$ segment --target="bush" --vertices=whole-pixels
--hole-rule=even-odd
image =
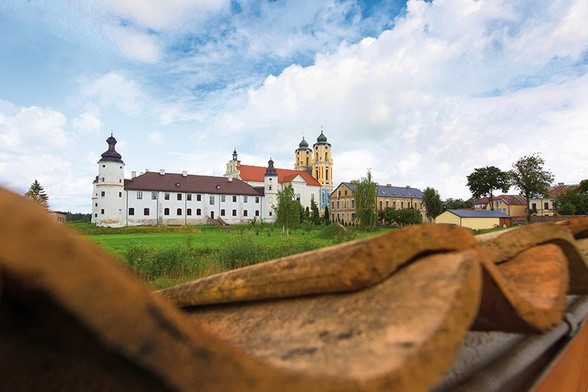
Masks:
[[[320,232],[319,237],[325,239],[329,240],[333,243],[336,244],[352,240],[356,238],[356,232],[351,228],[347,228],[340,224],[336,223],[332,223],[327,226]]]

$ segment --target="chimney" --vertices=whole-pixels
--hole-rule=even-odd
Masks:
[[[565,184],[563,182],[559,182],[558,185],[558,186],[562,186]]]
[[[406,185],[406,189],[409,189],[410,187],[410,185]]]
[[[165,175],[165,169],[160,169],[160,175],[163,175],[161,176]]]
[[[187,171],[182,171],[182,175],[183,177],[187,177]]]
[[[149,171],[149,169],[145,169],[145,173],[148,173]]]
[[[233,177],[234,176],[230,175],[228,177],[228,182],[232,182],[233,181]]]
[[[135,178],[136,176],[136,171],[131,171],[131,178]]]
[[[392,184],[391,183],[387,183],[386,186],[388,187],[392,187]]]

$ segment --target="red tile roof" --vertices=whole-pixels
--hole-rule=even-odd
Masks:
[[[566,185],[560,184],[562,185],[557,185],[550,188],[549,195],[550,198],[554,199],[578,187],[578,185]]]
[[[506,204],[511,205],[527,205],[526,200],[524,196],[518,195],[497,195],[492,198],[496,201],[502,201]],[[488,197],[485,197],[480,199],[474,204],[488,204],[490,201]]]
[[[162,175],[158,172],[147,172],[134,178],[125,180],[125,190],[157,191],[197,193],[218,194],[249,195],[256,196],[264,195],[262,191],[261,193],[250,185],[238,179],[234,179],[231,181],[225,177],[194,175],[186,175],[175,173],[167,173]]]
[[[278,183],[287,183],[293,180],[298,175],[302,177],[309,186],[320,186],[320,183],[306,171],[287,169],[283,169],[277,168],[278,178]],[[262,182],[264,181],[266,167],[261,166],[243,165],[239,165],[240,172],[240,176],[243,181]]]

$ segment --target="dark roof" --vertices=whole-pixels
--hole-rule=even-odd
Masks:
[[[452,209],[447,211],[456,215],[463,218],[510,218],[510,216],[500,211],[492,210],[483,210],[461,209]]]
[[[391,197],[414,198],[422,198],[422,191],[416,188],[407,187],[389,186],[377,185],[377,197]],[[343,182],[342,184],[346,185],[349,189],[350,188],[353,192],[357,184],[350,182]]]
[[[223,194],[244,195],[258,196],[263,195],[250,185],[240,180],[235,178],[231,181],[226,177],[195,175],[186,175],[175,173],[166,173],[163,175],[158,172],[147,172],[134,178],[125,180],[125,190],[158,191],[192,193]]]
[[[303,137],[302,141],[299,144],[299,148],[304,149],[308,149],[308,145],[309,146],[307,141],[306,141],[304,137]]]
[[[109,146],[107,151],[101,154],[101,158],[102,157],[99,161],[100,162],[108,161],[112,162],[123,163],[121,154],[120,154],[115,150],[115,146],[117,142],[111,132],[111,136],[105,141],[107,142]]]

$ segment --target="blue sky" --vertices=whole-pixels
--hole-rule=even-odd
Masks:
[[[286,1],[154,0],[22,1],[0,0],[0,185],[24,193],[36,178],[46,188],[52,209],[89,213],[92,181],[97,173],[97,160],[107,147],[105,140],[113,131],[128,172],[165,169],[170,172],[221,175],[235,147],[243,164],[265,165],[271,156],[279,167],[293,168],[294,152],[303,136],[312,143],[323,129],[333,147],[335,183],[361,178],[370,168],[377,182],[436,188],[443,198],[469,198],[465,177],[477,167],[495,165],[506,171],[519,157],[539,152],[558,182],[575,183],[588,177],[588,5],[585,0],[521,1],[502,0],[380,1]]]

